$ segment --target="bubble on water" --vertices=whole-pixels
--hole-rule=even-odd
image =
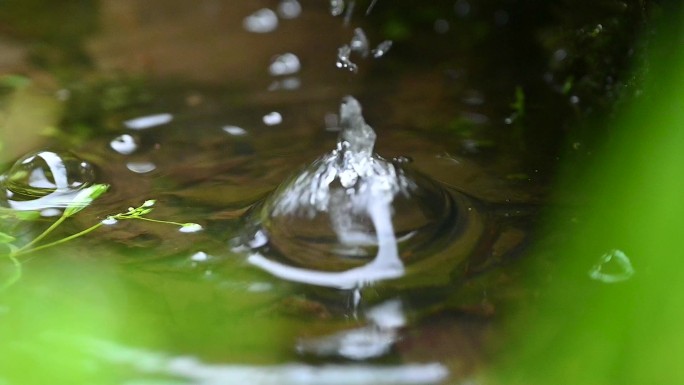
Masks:
[[[232,125],[227,125],[222,128],[223,131],[231,135],[236,136],[243,136],[247,134],[246,130],[240,127]]]
[[[273,111],[263,116],[262,119],[263,123],[269,126],[277,125],[281,123],[282,123],[282,116],[279,112]]]
[[[131,154],[137,150],[138,146],[137,142],[133,136],[127,134],[123,134],[113,139],[110,143],[110,147],[115,151],[123,155],[127,155]]]
[[[334,16],[338,16],[342,14],[344,12],[345,4],[344,0],[330,0],[330,13]]]
[[[382,42],[376,47],[376,48],[372,50],[372,54],[374,58],[379,58],[383,56],[389,51],[392,46],[393,42],[390,40],[386,40]]]
[[[91,164],[67,152],[41,151],[29,154],[19,159],[2,178],[2,189],[6,198],[6,204],[11,208],[19,210],[42,210],[50,208],[62,208],[67,207],[81,190],[92,185],[95,180],[95,171]]]
[[[284,19],[293,19],[299,17],[302,11],[300,3],[296,0],[281,0],[279,4],[277,9],[280,16]]]
[[[337,68],[346,69],[355,74],[358,70],[358,66],[352,62],[350,58],[352,51],[350,45],[342,45],[338,50],[338,52],[336,64]]]
[[[358,53],[363,57],[367,57],[369,52],[369,43],[365,33],[362,28],[357,28],[354,30],[354,34],[351,40],[350,45],[351,51]]]
[[[243,23],[243,28],[248,31],[254,33],[268,33],[274,31],[278,26],[278,19],[276,13],[270,9],[266,8],[263,8],[244,18]]]
[[[132,162],[127,162],[126,167],[131,171],[138,174],[143,174],[148,173],[153,171],[157,168],[155,164],[151,162],[145,161],[136,161]]]
[[[635,272],[630,260],[624,252],[618,249],[614,249],[601,256],[596,264],[589,270],[589,276],[593,279],[605,283],[616,283],[625,281],[631,278]]]
[[[298,72],[301,67],[299,59],[295,54],[291,53],[285,53],[274,58],[269,68],[269,73],[273,76],[290,75]]]
[[[173,115],[168,113],[160,113],[162,114],[157,114],[140,117],[128,120],[123,123],[127,128],[134,130],[142,130],[170,123],[173,119]]]

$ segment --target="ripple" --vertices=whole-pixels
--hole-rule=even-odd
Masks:
[[[418,264],[426,265],[424,259],[444,255],[428,251],[445,244],[454,244],[460,234],[468,234],[468,241],[459,243],[471,248],[478,236],[463,229],[477,221],[477,212],[469,198],[454,191],[450,191],[428,177],[410,168],[408,162],[390,162],[374,153],[375,133],[364,121],[359,103],[349,96],[341,106],[340,117],[341,132],[337,147],[282,183],[276,190],[248,213],[246,235],[239,240],[239,249],[249,251],[248,262],[282,279],[315,285],[345,289],[355,288],[380,281],[400,278],[406,275],[408,268]],[[463,251],[453,256],[464,256]]]

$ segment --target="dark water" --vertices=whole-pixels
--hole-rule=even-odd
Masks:
[[[580,84],[559,91],[572,67],[563,67],[560,49],[576,63],[574,48],[537,37],[557,31],[514,6],[494,3],[436,2],[411,13],[409,6],[378,1],[367,16],[368,2],[358,2],[347,24],[343,15],[332,17],[327,2],[262,1],[138,2],[122,1],[71,2],[45,8],[36,2],[8,3],[0,38],[2,80],[2,159],[7,169],[24,154],[44,151],[73,156],[92,165],[95,183],[109,183],[110,189],[83,211],[65,221],[46,241],[67,237],[148,200],[157,200],[148,218],[201,225],[201,232],[180,232],[178,225],[123,219],[70,242],[20,257],[24,274],[0,296],[0,384],[62,383],[191,384],[400,384],[445,383],[467,378],[486,366],[486,353],[495,347],[501,310],[527,298],[518,285],[515,260],[524,255],[560,157],[580,158],[589,152],[580,142],[562,148],[565,131],[597,105],[577,101],[593,90]],[[430,177],[453,198],[454,210],[437,214],[451,217],[433,238],[403,254],[407,267],[406,276],[347,291],[282,280],[248,263],[245,255],[233,247],[247,225],[246,213],[293,172],[334,148],[337,136],[335,119],[343,96],[352,94],[361,102],[366,120],[377,132],[376,151],[385,158],[410,157],[410,167]],[[338,47],[349,42],[358,27],[363,27],[372,48],[389,38],[393,47],[379,59],[352,54],[358,73],[335,67]],[[44,216],[30,222],[4,218],[3,229],[24,245],[56,219]],[[245,18],[263,7],[278,11],[278,26],[269,33],[248,32]],[[286,75],[268,74],[274,57],[289,52],[296,54],[301,68]],[[639,13],[630,9],[605,12],[608,20],[621,12]],[[13,272],[9,260],[1,265],[5,276]],[[294,260],[305,267],[311,255]],[[269,28],[267,19],[254,28]],[[585,25],[570,18],[565,23]]]

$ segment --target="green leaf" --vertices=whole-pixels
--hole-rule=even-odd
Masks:
[[[79,212],[91,204],[93,200],[97,199],[101,195],[109,189],[109,185],[105,184],[95,184],[85,189],[78,193],[74,199],[65,210],[63,215],[66,217],[69,217]]]
[[[8,234],[1,232],[0,233],[0,244],[5,244],[13,242],[17,239],[16,238]]]

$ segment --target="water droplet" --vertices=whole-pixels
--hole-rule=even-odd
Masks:
[[[141,174],[148,173],[155,170],[156,169],[156,165],[155,164],[151,162],[140,161],[138,162],[129,162],[125,165],[129,170],[135,173]]]
[[[337,68],[346,69],[355,74],[358,70],[358,66],[350,60],[350,56],[352,51],[349,45],[342,45],[338,50],[337,60],[336,63]]]
[[[334,16],[338,16],[342,14],[344,10],[345,6],[345,4],[344,0],[330,0],[330,13]]]
[[[301,67],[299,59],[295,54],[291,53],[286,53],[276,57],[274,59],[269,67],[269,73],[273,76],[290,75],[298,72]]]
[[[268,33],[274,31],[278,25],[278,19],[276,13],[267,8],[263,8],[244,18],[243,23],[244,30],[254,33]]]
[[[282,115],[278,112],[274,111],[267,114],[263,116],[262,120],[266,125],[270,126],[277,125],[281,123],[282,123]]]
[[[301,15],[302,9],[300,3],[296,0],[281,0],[278,6],[278,14],[284,19],[292,19],[296,18]]]
[[[376,48],[372,50],[372,54],[374,58],[379,58],[385,55],[389,50],[392,46],[393,42],[390,40],[386,40],[382,42],[376,47]]]
[[[365,33],[361,28],[357,28],[354,30],[354,34],[351,40],[350,45],[351,51],[359,53],[363,57],[367,57],[369,52],[369,43]]]
[[[117,137],[110,142],[110,147],[115,151],[123,155],[128,155],[132,153],[136,150],[138,146],[132,135],[124,134]]]
[[[7,204],[12,208],[19,210],[40,210],[48,208],[62,208],[68,206],[79,191],[92,185],[95,179],[94,168],[89,163],[82,160],[69,153],[60,153],[49,151],[41,151],[24,156],[17,161],[4,176],[2,183],[2,188],[7,199]]]
[[[242,128],[237,126],[227,125],[222,128],[223,131],[231,135],[236,136],[243,136],[247,134],[246,130]]]
[[[128,128],[134,130],[142,130],[170,123],[173,119],[173,115],[166,113],[157,114],[140,117],[128,120],[123,123]]]
[[[605,283],[614,283],[626,281],[634,275],[635,271],[627,255],[622,250],[614,249],[600,257],[598,262],[590,269],[589,274],[592,279]]]

